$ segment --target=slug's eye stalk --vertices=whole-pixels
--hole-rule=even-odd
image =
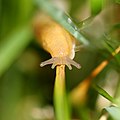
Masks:
[[[71,71],[72,67],[71,65],[72,65],[78,68],[79,70],[81,68],[80,64],[79,64],[73,60],[68,57],[54,57],[41,63],[40,66],[42,67],[49,64],[52,64],[52,67],[50,68],[54,69],[57,65],[66,65]]]

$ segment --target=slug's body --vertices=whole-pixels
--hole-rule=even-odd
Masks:
[[[49,17],[42,14],[42,15],[37,16],[37,17],[34,22],[35,33],[39,43],[41,44],[43,48],[51,54],[52,58],[46,61],[41,63],[40,66],[43,66],[49,64],[53,64],[52,67],[53,68],[57,65],[62,65],[60,64],[66,65],[70,68],[68,69],[72,69],[71,64],[77,67],[78,68],[80,68],[80,65],[71,59],[73,59],[75,55],[75,39],[62,27],[57,23],[54,21]]]

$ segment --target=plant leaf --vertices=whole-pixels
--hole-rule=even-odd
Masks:
[[[51,3],[47,0],[36,0],[36,4],[44,11],[47,12],[48,16],[49,15],[60,24],[67,30],[77,39],[85,45],[88,45],[89,43],[87,39],[80,33],[77,27],[70,17],[71,16],[69,16],[62,11],[57,8]]]
[[[91,4],[91,14],[93,15],[97,15],[102,9],[102,5],[103,7],[104,0],[90,0]]]
[[[98,86],[99,85],[94,84],[93,87],[98,93],[108,100],[115,103],[115,101],[113,97],[108,94],[105,90]]]
[[[112,107],[107,107],[103,109],[103,110],[107,111],[114,120],[120,120],[120,108],[118,107],[110,106]]]

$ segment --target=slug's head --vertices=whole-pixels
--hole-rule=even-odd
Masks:
[[[50,68],[54,69],[56,67],[54,66],[61,65],[67,65],[67,66],[71,71],[72,67],[71,65],[72,65],[78,68],[79,70],[81,68],[80,64],[79,64],[73,60],[68,57],[54,57],[41,63],[40,66],[42,67],[49,64],[52,64],[52,67]]]

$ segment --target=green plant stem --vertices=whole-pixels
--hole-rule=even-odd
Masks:
[[[59,66],[57,66],[56,71],[56,75],[54,89],[54,100],[55,112],[56,120],[70,120],[70,114],[67,100],[65,86],[65,66],[63,65]]]

